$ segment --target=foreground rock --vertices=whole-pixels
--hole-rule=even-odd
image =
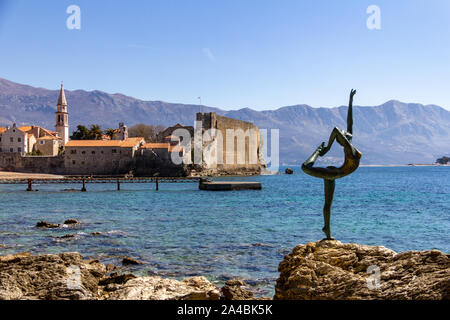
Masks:
[[[398,300],[421,299],[450,299],[450,259],[448,255],[436,250],[429,251],[396,253],[384,247],[353,244],[344,244],[336,240],[324,241],[312,242],[295,247],[291,253],[286,256],[279,266],[280,276],[277,281],[275,299],[385,299]]]
[[[223,294],[225,300],[253,300],[254,298],[254,293],[249,290],[248,289],[248,285],[244,282],[240,280],[236,279],[234,279],[226,281],[225,286],[221,288],[221,290]]]
[[[98,295],[98,281],[105,275],[105,267],[101,263],[85,261],[79,253],[64,253],[56,255],[44,255],[32,256],[25,253],[23,254],[13,255],[0,257],[0,300],[35,299],[46,299],[50,300],[59,299],[69,299],[73,300],[88,299],[96,299]]]
[[[187,299],[192,300],[218,300],[220,296],[219,289],[203,277],[190,278],[180,281],[158,277],[137,277],[131,274],[122,275],[115,273],[106,278],[106,267],[97,260],[83,260],[80,253],[63,253],[56,255],[43,255],[31,256],[28,252],[14,255],[0,256],[0,300],[37,299],[54,300],[71,299],[69,300],[102,299],[126,300],[130,299],[179,300]]]
[[[116,290],[104,295],[104,299],[115,300],[220,300],[220,293],[218,288],[210,283],[205,277],[194,277],[179,281],[171,279],[167,279],[155,276],[150,277],[141,277],[128,280],[123,286],[117,286]],[[110,291],[115,288],[108,287],[106,291]]]

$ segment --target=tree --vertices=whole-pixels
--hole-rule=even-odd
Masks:
[[[99,125],[91,125],[89,129],[86,126],[82,125],[77,125],[77,130],[73,132],[72,136],[69,138],[72,140],[98,140],[102,139],[102,135],[103,133]]]
[[[90,135],[90,139],[93,140],[101,140],[102,138],[103,133],[100,126],[98,125],[92,124],[89,131]]]
[[[147,142],[152,142],[156,141],[156,135],[163,130],[164,130],[164,127],[160,126],[147,125],[143,124],[138,124],[129,128],[128,133],[129,131],[129,137],[143,137],[146,141]]]
[[[443,157],[437,159],[436,162],[436,163],[444,165],[444,164],[448,164],[450,161],[450,157],[443,156]]]
[[[106,135],[110,137],[111,139],[112,140],[116,134],[116,129],[108,128],[104,131],[105,135]]]
[[[77,130],[73,132],[72,136],[69,138],[72,140],[88,140],[90,135],[89,130],[86,126],[82,125],[78,125],[77,128]]]

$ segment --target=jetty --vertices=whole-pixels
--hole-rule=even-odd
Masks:
[[[230,181],[206,181],[203,179],[201,179],[199,185],[199,190],[216,191],[221,191],[244,190],[261,190],[263,185],[259,182],[252,182]]]
[[[29,176],[33,178],[26,178],[23,176],[4,178],[0,177],[0,184],[23,184],[27,186],[26,191],[34,191],[33,185],[54,184],[81,184],[80,192],[87,192],[87,185],[92,183],[99,184],[116,184],[118,192],[121,190],[121,184],[128,183],[150,183],[155,185],[155,188],[158,192],[160,183],[199,183],[199,189],[209,191],[251,190],[262,190],[262,185],[258,182],[219,181],[213,181],[200,177],[137,177],[115,176],[75,176],[53,177],[34,175]]]

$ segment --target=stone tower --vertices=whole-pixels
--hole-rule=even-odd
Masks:
[[[59,95],[57,104],[56,121],[56,130],[59,136],[62,140],[62,144],[64,145],[68,142],[69,136],[68,114],[67,109],[67,104],[63,87],[62,83]]]

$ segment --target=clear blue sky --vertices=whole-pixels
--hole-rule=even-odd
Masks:
[[[101,90],[111,93],[120,92],[140,99],[187,103],[199,103],[197,97],[201,95],[203,104],[228,109],[247,107],[259,110],[304,103],[317,107],[330,107],[346,104],[349,90],[356,87],[359,91],[354,103],[361,105],[378,105],[391,99],[450,107],[450,0],[375,0],[317,1],[216,0],[103,1],[99,0],[11,1],[0,0],[0,77],[22,83],[56,90],[63,79],[67,89]],[[81,30],[66,29],[67,7],[76,3],[81,9]],[[381,8],[381,30],[370,30],[366,27],[367,7],[374,4]]]

